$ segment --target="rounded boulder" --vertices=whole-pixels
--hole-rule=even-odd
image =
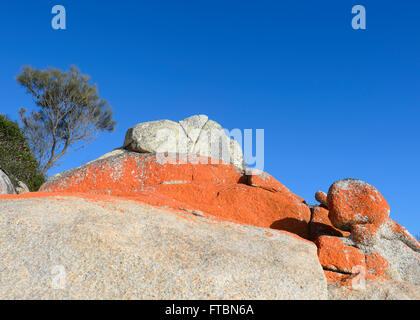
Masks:
[[[378,226],[384,223],[389,216],[390,208],[386,200],[379,192],[376,188],[363,181],[355,179],[345,179],[335,182],[330,188],[327,197],[327,203],[329,210],[329,218],[334,226],[343,230],[350,231],[351,226],[363,224],[372,224]]]

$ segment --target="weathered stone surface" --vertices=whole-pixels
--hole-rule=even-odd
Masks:
[[[327,284],[317,257],[315,245],[287,233],[224,222],[170,210],[165,210],[130,201],[120,200],[107,196],[86,196],[79,198],[54,195],[43,199],[40,193],[15,196],[1,196],[0,201],[0,299],[323,299],[327,298]]]
[[[209,119],[204,115],[197,115],[182,120],[178,123],[168,120],[162,120],[138,124],[127,131],[123,147],[129,150],[145,153],[165,153],[192,154],[199,155],[205,158],[212,158],[212,163],[219,163],[217,160],[232,164],[241,169],[245,167],[242,149],[238,142],[227,136],[221,125]]]
[[[382,225],[386,222],[389,216],[390,210],[388,203],[376,188],[360,180],[354,179],[344,179],[336,182],[330,187],[327,198],[327,203],[329,210],[329,218],[334,226],[342,230],[350,231],[352,240],[356,243],[367,246],[372,246],[377,237],[377,233]]]
[[[247,169],[246,172],[247,184],[251,186],[260,188],[264,189],[268,191],[277,192],[284,192],[286,193],[291,191],[269,174],[257,169]],[[302,202],[305,200],[299,197]]]
[[[18,185],[16,189],[16,193],[19,194],[21,194],[25,193],[30,192],[30,191],[28,187],[24,182],[20,181],[18,181]]]
[[[329,218],[329,210],[322,206],[315,206],[311,208],[312,216],[310,224],[310,240],[315,241],[321,236],[325,235],[330,236],[342,237],[351,235],[350,233],[345,231],[340,230],[333,226]]]
[[[13,185],[11,181],[7,175],[0,169],[0,194],[15,194],[15,190]]]
[[[325,270],[336,271],[343,273],[353,273],[357,266],[366,267],[365,257],[357,248],[350,246],[344,244],[342,239],[337,237],[329,236],[321,236],[316,240],[316,244],[318,248],[318,254],[319,260],[321,264]]]
[[[315,242],[318,248],[319,260],[325,271],[326,277],[329,283],[336,283],[342,286],[352,286],[352,281],[355,276],[360,276],[369,281],[393,280],[406,282],[415,286],[420,286],[420,253],[419,242],[413,237],[403,228],[389,218],[386,223],[382,225],[368,243],[364,242],[355,242],[352,233],[350,237],[318,236]]]
[[[238,142],[228,137],[225,133],[221,125],[212,120],[208,120],[202,125],[206,116],[193,116],[180,122],[184,127],[193,142],[189,152],[194,154],[198,154],[205,157],[209,157],[215,159],[221,159],[225,162],[234,164],[238,168],[244,168],[244,162],[242,149]],[[197,129],[201,129],[198,135],[197,133]],[[190,130],[195,126],[196,130]],[[194,131],[194,135],[190,133]]]
[[[382,280],[380,281],[367,281],[364,289],[354,289],[349,286],[343,286],[336,284],[328,284],[329,299],[334,300],[420,300],[420,286],[416,286],[406,282],[391,280]]]
[[[312,218],[310,224],[310,235],[317,245],[320,262],[324,269],[328,283],[334,283],[342,287],[353,287],[355,279],[362,279],[373,283],[388,280],[407,283],[413,286],[420,286],[420,243],[405,229],[388,217],[390,212],[388,204],[381,194],[372,186],[362,181],[353,179],[339,180],[331,186],[327,198],[329,212],[326,218],[328,210],[319,206],[312,208]],[[350,234],[346,234],[343,230],[349,230]],[[323,225],[317,226],[320,221]],[[362,297],[365,293],[356,296]]]
[[[315,199],[322,205],[326,207],[328,206],[327,201],[327,194],[325,192],[321,191],[317,191],[315,194]]]
[[[195,145],[200,136],[202,130],[208,121],[208,116],[204,115],[195,115],[180,121],[179,123],[183,128],[190,141],[189,148],[189,149]]]
[[[374,259],[375,263],[382,266],[380,268],[385,270],[379,273],[385,274],[387,278],[395,280],[402,280],[416,285],[420,285],[420,243],[402,227],[389,218],[385,223],[381,225],[379,229],[367,245],[366,242],[355,242],[354,245],[358,247],[361,252],[367,255],[371,255],[371,259]],[[377,270],[379,267],[373,268]]]
[[[309,230],[308,225],[311,215],[309,208],[302,199],[291,192],[279,182],[270,176],[270,185],[276,186],[274,192],[266,190],[265,185],[248,186],[240,170],[229,164],[203,164],[201,160],[197,165],[188,160],[183,164],[168,162],[163,164],[157,160],[155,155],[132,152],[125,150],[116,150],[83,166],[52,177],[41,187],[41,191],[52,192],[81,192],[93,194],[102,194],[136,198],[153,205],[196,210],[219,218],[244,224],[289,231],[307,239]]]
[[[364,256],[364,278],[370,281],[377,281],[385,279],[406,282],[412,285],[420,285],[420,243],[405,229],[388,217],[390,212],[388,204],[381,194],[372,186],[359,180],[345,179],[334,183],[329,190],[328,196],[329,218],[335,227],[350,231],[350,236],[341,238],[343,242],[353,253],[353,257],[360,255]],[[350,272],[343,267],[331,268],[330,265],[343,265],[343,254],[339,255],[340,250],[328,250],[334,254],[327,255],[326,245],[317,240],[318,250],[321,263],[326,270],[326,275],[329,282],[335,282],[343,286],[351,285],[352,278],[357,276],[357,272]],[[316,211],[313,208],[313,217],[310,225],[311,229]],[[329,272],[331,271],[341,272],[341,275]],[[318,239],[325,239],[321,235]],[[310,236],[314,236],[313,231]]]
[[[222,126],[216,122],[212,120],[207,120],[205,124],[201,129],[200,133],[197,138],[196,141],[192,147],[191,152],[195,154],[199,154],[206,157],[210,157],[213,152],[216,156],[213,158],[226,158],[230,149],[230,142],[224,134]]]
[[[175,153],[179,152],[182,153],[186,153],[188,148],[187,143],[187,137],[180,124],[169,120],[160,120],[148,122],[138,124],[127,131],[124,142],[123,147],[130,150],[145,153],[162,153],[166,152]]]
[[[374,226],[378,226],[385,222],[389,215],[390,209],[387,202],[377,189],[363,181],[354,179],[344,179],[336,182],[330,187],[327,198],[327,205],[329,209],[329,217],[334,226],[343,230],[350,231],[350,228],[355,225],[365,225],[370,224]]]

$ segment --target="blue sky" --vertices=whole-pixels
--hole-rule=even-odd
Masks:
[[[420,233],[419,210],[417,204],[420,194],[420,132],[420,1],[326,1],[266,0],[114,1],[8,1],[0,2],[0,88],[1,96],[0,111],[16,120],[19,107],[33,107],[31,98],[14,81],[23,64],[43,69],[50,66],[66,69],[72,64],[76,65],[98,85],[100,95],[111,103],[118,126],[115,132],[103,134],[85,149],[69,155],[50,174],[72,168],[94,159],[122,144],[126,129],[139,122],[162,119],[180,120],[194,114],[206,114],[226,128],[265,129],[265,170],[309,202],[315,202],[313,195],[319,189],[326,191],[334,181],[345,177],[359,178],[377,187],[391,205],[391,217],[414,233]],[[67,9],[67,31],[57,31],[51,28],[51,8],[58,3]],[[367,30],[352,30],[351,25],[351,8],[356,4],[365,5],[367,12]]]

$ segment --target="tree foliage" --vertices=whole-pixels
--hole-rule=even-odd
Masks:
[[[67,153],[82,148],[102,131],[112,131],[115,127],[112,112],[107,101],[99,97],[96,85],[91,85],[89,76],[81,74],[77,67],[73,66],[66,72],[53,68],[40,70],[27,66],[22,68],[22,72],[17,78],[17,82],[25,88],[33,96],[37,109],[28,114],[26,109],[22,108],[19,112],[24,132],[28,139],[29,144],[40,164],[43,175],[56,164],[57,160]]]
[[[16,188],[19,180],[25,183],[31,191],[37,191],[44,181],[44,177],[39,170],[39,166],[26,140],[17,123],[7,119],[4,115],[0,115],[0,167],[9,177]]]

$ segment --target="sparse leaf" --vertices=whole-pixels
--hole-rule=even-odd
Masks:
[[[107,101],[100,98],[96,85],[89,84],[90,76],[82,75],[77,67],[73,66],[66,72],[53,68],[45,70],[38,70],[27,66],[22,68],[22,73],[17,76],[17,82],[27,89],[27,92],[33,96],[37,110],[29,113],[23,108],[19,111],[20,119],[29,144],[40,164],[43,175],[56,164],[59,158],[72,151],[82,148],[102,131],[113,131],[116,124],[113,118],[112,111]]]

